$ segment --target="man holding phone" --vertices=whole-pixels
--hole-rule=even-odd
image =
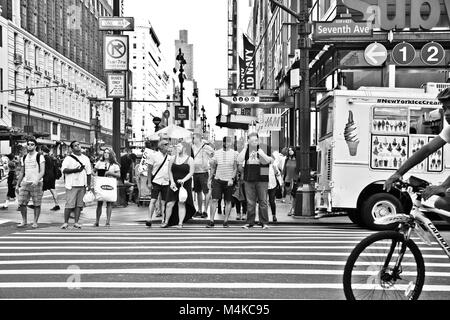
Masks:
[[[91,163],[88,157],[83,154],[82,155],[80,143],[77,141],[73,141],[70,145],[72,152],[70,156],[66,156],[62,164],[62,168],[61,169],[65,177],[66,198],[66,202],[64,216],[64,224],[60,227],[63,229],[68,229],[68,223],[71,211],[74,211],[75,215],[75,221],[74,228],[81,229],[81,225],[78,223],[79,221],[81,210],[84,206],[83,198],[86,192],[86,188],[90,191],[92,169],[91,167]]]

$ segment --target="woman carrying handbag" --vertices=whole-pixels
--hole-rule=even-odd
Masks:
[[[120,167],[117,161],[115,153],[112,149],[107,148],[100,159],[95,165],[93,170],[97,177],[108,177],[116,179],[116,187],[115,189],[117,193],[117,182],[120,178]],[[114,202],[106,201],[106,206],[107,218],[105,226],[110,228],[110,221],[112,213],[112,207]],[[96,212],[96,221],[94,225],[95,227],[99,227],[99,221],[102,213],[103,201],[102,200],[98,200]],[[98,179],[95,179],[95,183],[98,183]],[[98,194],[95,195],[98,197]]]
[[[169,173],[170,187],[167,193],[166,203],[167,203],[165,220],[161,226],[161,228],[165,228],[176,225],[179,229],[183,228],[183,223],[192,218],[196,211],[193,200],[192,191],[192,179],[195,169],[194,164],[194,160],[190,155],[190,148],[189,144],[185,142],[181,142],[175,146],[175,156],[170,159],[169,164]],[[178,202],[177,207],[175,204]]]

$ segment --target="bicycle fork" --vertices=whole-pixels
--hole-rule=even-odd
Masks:
[[[381,279],[384,282],[388,282],[390,285],[394,281],[401,279],[399,275],[401,272],[401,264],[405,254],[407,247],[407,241],[410,239],[412,228],[408,228],[405,235],[405,239],[402,243],[397,260],[395,264],[390,273],[387,273],[386,270],[388,270],[389,264],[391,260],[395,250],[397,246],[397,241],[392,241],[390,249],[385,261],[383,267],[381,271],[382,272]]]

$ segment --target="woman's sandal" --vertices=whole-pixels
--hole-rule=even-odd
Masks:
[[[93,227],[94,226],[95,227],[99,227],[99,223],[94,223]]]
[[[177,229],[183,229],[183,224],[178,224],[177,227]]]
[[[160,227],[163,228],[168,228],[168,223],[162,223]]]

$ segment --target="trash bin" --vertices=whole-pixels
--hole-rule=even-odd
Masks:
[[[119,184],[117,189],[118,194],[116,204],[115,202],[115,206],[120,206],[125,207],[128,205],[127,196],[127,192],[128,186],[124,184]]]
[[[295,206],[294,217],[312,217],[315,213],[315,190],[314,186],[310,184],[306,184],[302,185],[300,184],[296,191],[295,202]]]

